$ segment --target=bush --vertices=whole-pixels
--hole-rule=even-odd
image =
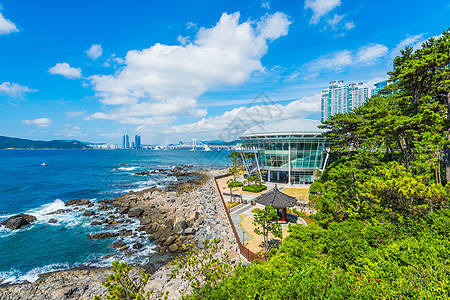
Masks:
[[[243,183],[238,181],[234,181],[236,182],[232,182],[227,185],[230,187],[239,187],[243,186]]]
[[[256,193],[260,192],[267,189],[267,186],[263,185],[249,185],[251,186],[246,186],[242,187],[242,190],[245,191]]]

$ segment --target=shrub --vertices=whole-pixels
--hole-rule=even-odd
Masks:
[[[252,185],[248,186],[244,186],[243,185],[242,190],[245,191],[256,193],[260,192],[267,189],[267,186],[263,185]]]
[[[239,187],[243,186],[243,183],[238,181],[234,181],[236,182],[232,182],[227,185],[230,187]]]

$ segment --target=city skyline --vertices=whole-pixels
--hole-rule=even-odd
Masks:
[[[226,134],[220,134],[238,119],[241,133],[256,122],[251,116],[255,111],[270,107],[280,112],[276,118],[303,117],[321,120],[321,91],[327,88],[329,81],[363,82],[370,92],[374,84],[387,79],[386,73],[392,69],[393,58],[406,46],[419,47],[425,39],[438,35],[449,26],[450,8],[448,1],[436,1],[431,5],[419,2],[405,6],[406,1],[371,3],[365,0],[357,4],[344,0],[322,1],[234,1],[215,3],[203,1],[153,4],[138,0],[130,4],[103,1],[70,3],[51,1],[44,5],[31,1],[0,0],[0,135],[42,140],[71,139],[93,142],[117,143],[124,134],[138,135],[149,144],[164,144],[167,138],[172,144],[179,140],[223,140]]]

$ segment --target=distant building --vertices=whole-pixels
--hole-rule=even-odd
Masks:
[[[130,148],[130,144],[129,137],[128,135],[123,135],[122,138],[122,149],[128,149]]]
[[[363,86],[363,83],[353,83],[346,85],[341,81],[332,81],[329,88],[322,91],[321,100],[321,120],[323,121],[327,119],[331,116],[337,113],[344,113],[356,108],[360,106],[369,97],[368,92],[368,88]]]
[[[140,150],[142,149],[141,142],[141,136],[139,135],[135,135],[135,140],[134,145],[135,143],[135,149]]]
[[[371,90],[371,96],[372,96],[376,95],[379,91],[388,85],[387,81],[385,80],[374,84],[375,88]]]

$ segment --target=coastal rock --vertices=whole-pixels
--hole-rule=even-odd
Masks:
[[[83,214],[83,216],[91,216],[95,215],[95,212],[94,211],[86,210]]]
[[[16,215],[9,218],[1,222],[0,221],[0,225],[2,225],[6,228],[8,228],[14,230],[22,228],[28,225],[29,225],[37,220],[37,218],[31,215],[29,215],[21,213],[21,214]]]
[[[171,253],[172,253],[176,252],[179,248],[177,244],[173,244],[168,247],[170,248],[168,248]]]
[[[129,209],[128,213],[128,217],[140,217],[142,215],[143,211],[141,208],[135,207],[130,209]]]
[[[87,237],[92,240],[100,239],[104,239],[108,238],[115,237],[119,236],[121,234],[118,232],[101,232],[103,233],[99,233],[91,234]]]
[[[78,206],[83,205],[87,205],[91,202],[85,198],[82,199],[75,199],[69,200],[64,202],[65,206],[71,206],[73,205]]]
[[[122,248],[126,246],[126,243],[122,240],[121,240],[114,242],[112,245],[112,247],[118,249]]]
[[[48,223],[53,224],[57,223],[59,221],[56,219],[52,218],[48,220]]]
[[[184,231],[185,235],[191,235],[195,234],[196,230],[195,232],[195,229],[191,228],[186,228]]]
[[[59,209],[57,210],[49,213],[46,215],[61,214],[66,213],[71,211],[71,209]]]

